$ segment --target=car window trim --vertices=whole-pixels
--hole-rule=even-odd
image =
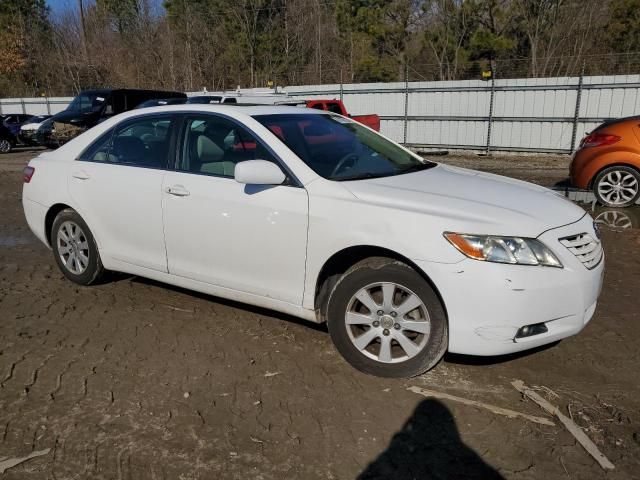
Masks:
[[[205,116],[222,118],[228,121],[237,127],[247,132],[266,150],[272,155],[278,165],[286,175],[288,182],[278,186],[287,186],[297,188],[303,188],[303,184],[295,175],[282,159],[264,139],[252,129],[245,124],[230,116],[217,112],[195,111],[183,111],[179,112],[181,119],[176,130],[178,133],[176,141],[174,151],[175,156],[173,164],[173,171],[180,173],[229,179],[234,181],[234,177],[216,174],[201,172],[193,172],[180,170],[178,166],[182,163],[183,147],[186,136],[186,132],[187,120],[195,116],[200,117]]]
[[[128,118],[113,126],[84,148],[80,154],[76,157],[74,161],[93,163],[107,165],[148,169],[162,171],[172,171],[171,160],[173,157],[172,152],[175,151],[177,132],[179,125],[180,116],[173,112],[162,112],[160,113],[150,113]],[[97,143],[101,141],[107,136],[111,136],[109,143],[111,148],[114,136],[116,131],[125,128],[139,120],[147,118],[157,118],[168,117],[173,120],[173,125],[170,132],[168,151],[162,167],[157,167],[141,165],[105,162],[85,159],[82,158],[85,153]]]

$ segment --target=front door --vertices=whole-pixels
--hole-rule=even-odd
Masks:
[[[163,209],[169,273],[231,289],[301,305],[304,283],[306,252],[308,203],[306,189],[295,186],[249,186],[236,182],[233,177],[235,165],[243,160],[260,159],[278,162],[259,140],[232,120],[212,114],[196,114],[186,117],[179,149],[178,171],[166,173],[163,184]]]

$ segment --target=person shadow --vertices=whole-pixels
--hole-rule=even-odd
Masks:
[[[462,479],[497,480],[505,478],[483,460],[480,456],[462,442],[452,414],[442,402],[434,399],[426,399],[421,402],[400,431],[395,434],[386,450],[367,466],[356,479],[360,480],[427,480],[433,479],[444,480]]]

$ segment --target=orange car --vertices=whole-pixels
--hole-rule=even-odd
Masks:
[[[603,205],[610,207],[626,207],[634,204],[640,196],[640,116],[634,116],[615,120],[604,123],[582,139],[579,148],[575,153],[570,166],[571,183],[578,188],[587,189],[592,189],[598,201]]]

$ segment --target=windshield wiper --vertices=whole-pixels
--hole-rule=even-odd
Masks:
[[[429,162],[430,163],[419,163],[403,169],[396,172],[395,175],[420,171],[425,170],[431,168],[432,168],[437,164],[433,163]]]
[[[330,180],[339,181],[359,180],[364,179],[368,179],[379,178],[393,175],[393,173],[385,172],[387,173],[381,173],[377,174],[371,173],[363,173],[355,175],[340,177],[334,178],[330,178]]]

